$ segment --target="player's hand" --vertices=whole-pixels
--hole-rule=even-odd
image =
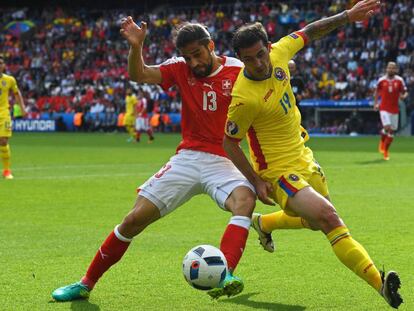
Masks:
[[[141,25],[139,26],[134,22],[131,16],[129,16],[125,18],[122,18],[121,22],[121,26],[120,33],[128,42],[130,46],[135,48],[138,47],[143,44],[144,40],[145,40],[147,28],[147,24],[145,22],[141,22]]]
[[[274,190],[272,184],[259,178],[255,183],[255,187],[257,194],[258,199],[264,204],[274,206],[275,204],[273,200],[269,198],[269,196],[273,191]]]
[[[408,92],[406,92],[400,95],[400,99],[403,100],[407,98],[408,96]]]
[[[364,0],[356,3],[351,9],[347,11],[349,20],[351,22],[355,22],[362,21],[366,19],[371,17],[378,12],[381,6],[381,2],[378,0]]]

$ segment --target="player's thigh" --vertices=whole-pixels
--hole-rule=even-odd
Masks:
[[[225,199],[226,195],[223,195],[223,198],[218,201],[225,200],[224,206],[226,210],[230,211],[234,216],[242,216],[251,217],[252,214],[255,207],[256,195],[253,189],[248,185],[244,183],[240,183],[236,184],[232,183],[225,186],[223,193],[230,193],[230,195],[227,195],[227,199]]]
[[[383,127],[391,127],[391,115],[390,113],[386,111],[380,110],[380,116],[381,122]]]
[[[329,197],[329,191],[324,172],[317,162],[314,159],[308,166],[307,168],[300,171],[289,171],[280,176],[279,179],[273,182],[273,186],[275,190],[273,196],[275,200],[288,215],[295,216],[295,212],[286,207],[289,198],[294,197],[300,190],[310,186],[323,197]]]
[[[1,141],[0,143],[7,144],[8,138],[10,138],[12,135],[12,122],[10,117],[2,117],[4,118],[0,118],[0,135]]]
[[[399,120],[399,114],[390,114],[390,126],[391,130],[395,132],[396,130],[397,132]]]
[[[140,118],[140,117],[136,119],[135,127],[137,131],[145,130],[145,127],[143,118]]]
[[[156,205],[151,201],[144,197],[139,195],[132,210],[128,214],[125,218],[123,223],[124,227],[125,225],[136,228],[137,227],[143,227],[143,228],[147,226],[161,217],[160,211]]]
[[[124,125],[127,127],[134,127],[135,123],[135,118],[132,114],[132,116],[129,115],[125,117]]]
[[[138,188],[139,194],[152,202],[159,209],[161,218],[174,210],[196,195],[202,193],[202,189],[200,183],[200,167],[197,161],[188,156],[184,153],[179,153],[171,158],[169,162],[164,165],[158,172],[151,177],[142,185]]]
[[[284,209],[287,214],[293,216],[298,216],[287,208],[287,203],[289,198],[295,196],[297,192],[306,187],[310,186],[308,182],[306,177],[299,172],[293,170],[282,174],[279,178],[272,181],[274,192],[272,193],[272,197],[279,206]]]
[[[335,210],[331,203],[324,197],[310,186],[308,186],[298,191],[295,195],[288,198],[286,206],[286,209],[303,218],[310,222],[313,225],[321,229],[325,226],[325,222],[331,222],[331,219],[324,219],[333,216],[331,217],[337,218]]]
[[[216,203],[220,208],[234,212],[241,207],[247,214],[251,213],[254,208],[254,204],[256,196],[254,188],[240,172],[229,159],[220,156],[204,153],[203,158],[199,160],[202,167],[201,176],[201,181],[203,189]],[[248,206],[251,211],[247,211],[245,206]]]

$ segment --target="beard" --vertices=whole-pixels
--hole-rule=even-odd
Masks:
[[[192,69],[192,71],[195,77],[200,78],[204,78],[208,76],[212,73],[213,65],[213,59],[211,55],[210,56],[209,62],[207,65],[203,65],[202,68],[205,70],[196,70],[196,68]]]

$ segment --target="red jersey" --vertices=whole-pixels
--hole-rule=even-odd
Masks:
[[[183,139],[177,148],[177,151],[181,149],[188,149],[206,152],[222,156],[227,156],[222,146],[225,123],[227,116],[228,107],[231,100],[231,90],[236,79],[243,64],[237,59],[230,57],[222,57],[224,63],[218,69],[209,76],[204,78],[196,78],[186,64],[184,58],[180,57],[178,58],[174,57],[161,64],[160,67],[163,83],[160,85],[166,90],[173,85],[177,85],[180,91],[182,99],[181,124]]]
[[[381,77],[378,81],[377,86],[377,90],[378,94],[381,98],[381,102],[379,108],[382,111],[386,111],[395,114],[399,113],[399,105],[398,105],[400,94],[406,92],[407,90],[406,86],[403,80],[400,76],[396,75],[390,80],[386,75]]]
[[[142,98],[138,100],[136,107],[136,111],[138,115],[138,117],[140,117],[144,118],[148,117],[147,108],[147,100],[146,98]]]

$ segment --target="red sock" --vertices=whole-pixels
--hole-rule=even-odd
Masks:
[[[394,137],[390,136],[387,135],[384,142],[384,146],[385,150],[387,150],[388,151],[391,144],[393,140],[393,138]]]
[[[245,228],[234,224],[229,224],[226,229],[223,235],[221,242],[220,249],[224,254],[226,258],[229,270],[234,271],[243,253],[248,235],[249,231]]]
[[[151,129],[147,130],[148,137],[149,136],[152,140],[153,136],[153,131],[154,130]]]
[[[118,239],[113,230],[103,243],[96,254],[88,269],[86,275],[81,279],[82,283],[86,285],[89,289],[93,289],[96,283],[103,274],[113,265],[120,260],[130,244],[130,242],[125,242]]]
[[[389,135],[387,135],[384,133],[382,132],[384,131],[381,131],[381,141],[384,145],[387,136]]]

